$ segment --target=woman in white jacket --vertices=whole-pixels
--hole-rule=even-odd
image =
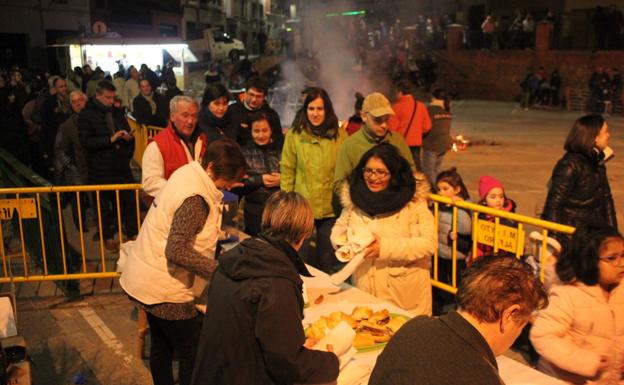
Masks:
[[[409,165],[394,146],[383,142],[365,153],[341,190],[341,202],[344,208],[332,231],[331,240],[334,246],[346,254],[345,259],[355,258],[359,253],[363,254],[363,262],[355,269],[354,278],[357,287],[381,299],[387,300],[416,315],[431,313],[430,259],[437,246],[437,236],[432,215],[428,209],[426,200],[429,192],[429,185],[423,173],[413,175]]]
[[[620,283],[624,275],[624,239],[616,230],[605,224],[588,224],[578,228],[557,262],[556,273],[563,284],[552,286],[549,295],[549,306],[538,314],[531,331],[530,338],[537,351],[541,356],[538,368],[547,373],[574,384],[623,384],[624,354],[624,289]]]
[[[173,358],[175,352],[178,358],[178,384],[189,385],[199,337],[205,297],[202,293],[218,265],[215,256],[221,224],[223,190],[228,190],[243,178],[247,164],[238,144],[229,139],[213,141],[208,145],[203,164],[193,161],[178,168],[157,195],[150,208],[136,239],[122,245],[118,267],[121,272],[120,285],[134,303],[145,311],[150,328],[150,370],[155,385],[174,385]]]

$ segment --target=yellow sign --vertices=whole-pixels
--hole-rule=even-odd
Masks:
[[[11,220],[13,215],[14,210],[19,207],[19,214],[22,219],[30,219],[37,218],[37,213],[36,202],[34,198],[23,198],[18,200],[16,199],[0,199],[0,220]]]
[[[524,239],[523,234],[519,232],[517,228],[499,224],[496,233],[496,241],[498,249],[506,250],[515,254],[518,249],[519,245],[524,246]],[[494,247],[495,223],[487,220],[478,220],[477,225],[477,233],[475,238],[476,242]]]

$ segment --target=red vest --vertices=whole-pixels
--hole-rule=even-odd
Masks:
[[[172,173],[180,167],[189,163],[184,147],[185,145],[180,137],[174,130],[170,121],[166,129],[156,135],[153,139],[156,143],[163,158],[165,175],[163,176],[168,180]],[[205,133],[201,132],[196,140],[202,140],[202,145],[200,155],[198,159],[203,159],[207,145]]]

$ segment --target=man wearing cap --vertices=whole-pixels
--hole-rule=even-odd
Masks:
[[[408,162],[413,170],[417,171],[409,148],[404,138],[398,133],[389,131],[388,126],[389,117],[395,114],[387,98],[381,93],[375,92],[368,95],[364,100],[362,107],[361,115],[363,122],[362,128],[349,137],[343,142],[338,151],[333,186],[334,192],[337,193],[342,180],[350,175],[364,153],[369,149],[382,142],[387,142],[397,147],[398,151]]]

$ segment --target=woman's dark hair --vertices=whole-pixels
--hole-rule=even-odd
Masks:
[[[322,99],[325,112],[325,120],[317,130],[328,135],[335,140],[338,134],[338,119],[334,111],[332,102],[327,93],[323,88],[313,87],[307,89],[306,90],[306,95],[302,106],[297,113],[292,125],[293,131],[299,133],[306,128],[311,130],[312,126],[309,121],[307,115],[307,109],[309,104],[318,98]],[[333,130],[333,136],[331,134]]]
[[[463,181],[456,168],[452,167],[451,169],[445,170],[439,173],[436,178],[436,189],[438,183],[443,182],[448,183],[451,187],[455,188],[460,187],[459,196],[465,200],[469,199],[469,193]]]
[[[391,190],[397,191],[404,187],[415,185],[416,181],[411,168],[406,159],[402,156],[394,145],[384,142],[373,147],[366,152],[364,154],[355,168],[349,178],[349,182],[352,186],[359,180],[364,180],[363,170],[369,159],[375,157],[380,159],[386,166],[390,172],[390,179],[388,187]]]
[[[237,180],[242,179],[246,172],[246,162],[239,145],[234,141],[230,139],[221,139],[212,142],[207,146],[205,155],[201,165],[205,168],[212,161],[212,170],[214,178],[220,178],[228,180]]]
[[[599,280],[599,270],[598,265],[600,252],[604,242],[610,238],[622,239],[622,235],[617,230],[606,224],[598,222],[584,224],[578,227],[574,233],[571,240],[565,245],[559,258],[556,264],[556,272],[560,280],[565,283],[570,283],[577,280],[587,285],[596,285]]]
[[[212,83],[205,88],[203,95],[201,104],[207,106],[211,102],[224,96],[229,102],[230,98],[230,94],[225,86],[219,83]]]
[[[359,92],[356,92],[354,96],[355,98],[354,110],[356,113],[360,113],[362,109],[364,98],[365,98],[364,95]]]
[[[569,133],[564,145],[564,149],[569,152],[580,153],[591,157],[595,143],[595,140],[605,122],[604,118],[598,114],[588,114],[575,121]]]
[[[450,112],[450,101],[451,103],[450,97],[445,89],[439,88],[435,89],[432,93],[432,97],[439,100],[443,100],[444,102],[444,109],[448,112]]]
[[[258,111],[251,114],[250,119],[250,127],[249,127],[251,130],[251,126],[256,122],[265,120],[268,124],[269,121],[266,113],[262,111]]]

